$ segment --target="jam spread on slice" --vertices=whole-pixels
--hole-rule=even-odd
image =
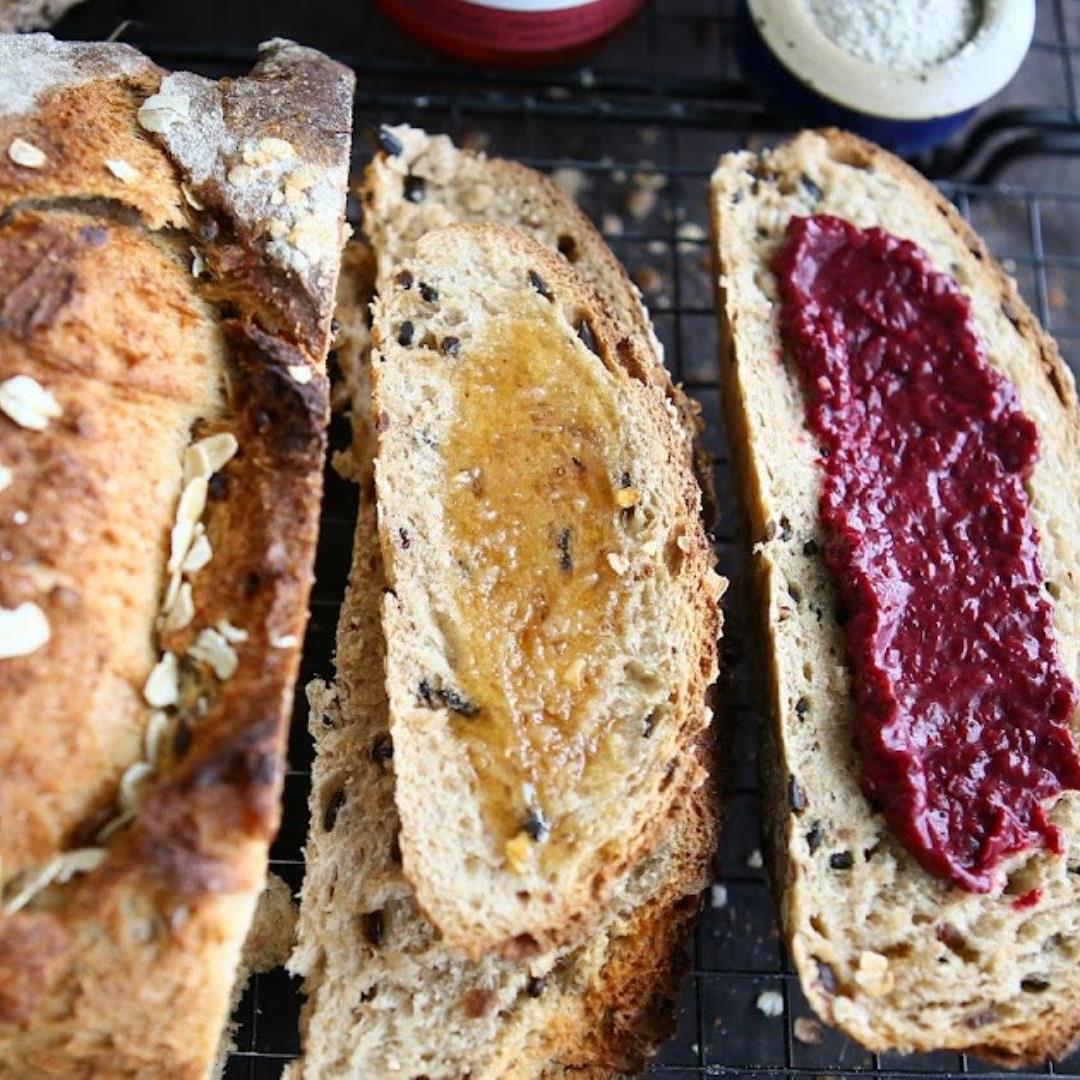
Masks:
[[[793,218],[774,264],[782,297],[781,330],[805,392],[807,422],[821,453],[820,515],[828,538],[824,555],[847,611],[846,645],[853,672],[856,744],[861,756],[862,786],[900,841],[927,871],[977,893],[998,888],[1002,859],[1035,846],[1061,851],[1060,831],[1048,820],[1048,799],[1080,786],[1080,765],[1070,727],[1078,695],[1058,656],[1026,489],[1038,452],[1037,428],[1021,410],[1014,385],[988,364],[965,297],[953,279],[935,270],[919,247],[877,229],[862,230],[836,217]]]
[[[622,768],[599,690],[605,665],[613,661],[626,616],[619,579],[607,557],[623,549],[618,495],[627,463],[614,461],[623,443],[620,418],[599,360],[552,318],[519,314],[497,322],[488,338],[462,349],[456,384],[455,421],[443,448],[446,465],[445,526],[463,578],[457,595],[455,676],[468,709],[451,709],[455,734],[466,743],[489,827],[504,846],[508,866],[514,871],[536,858],[549,870],[574,843],[575,816],[556,817],[551,806],[565,806],[567,791],[580,798],[585,812],[590,798],[615,782]]]

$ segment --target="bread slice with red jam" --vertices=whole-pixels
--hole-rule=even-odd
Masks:
[[[1080,432],[1073,378],[999,266],[945,198],[898,159],[851,135],[808,131],[770,152],[726,154],[712,179],[712,202],[724,400],[753,543],[752,567],[765,613],[766,684],[772,710],[762,754],[770,864],[783,929],[808,999],[820,1016],[875,1051],[961,1050],[1011,1066],[1062,1056],[1080,1035],[1080,757],[1075,746],[1080,610],[1075,522],[1080,518]]]

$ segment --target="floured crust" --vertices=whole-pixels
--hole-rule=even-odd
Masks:
[[[11,476],[1,495],[0,548],[14,555],[0,574],[0,607],[37,604],[48,620],[50,639],[32,653],[0,659],[0,844],[4,913],[0,919],[0,1075],[204,1076],[213,1061],[244,936],[265,877],[267,846],[277,826],[285,733],[303,633],[317,526],[328,390],[324,365],[336,268],[315,277],[273,266],[262,239],[209,180],[192,206],[192,179],[139,119],[139,108],[158,91],[164,73],[127,46],[71,45],[36,35],[0,43],[0,381],[28,376],[55,399],[57,410],[39,431],[0,415],[0,460]],[[318,207],[329,232],[342,239],[351,75],[306,50],[274,46],[251,75],[227,84],[240,103],[235,120],[253,140],[279,135],[276,94],[285,79],[313,88],[325,123],[294,149],[338,195]],[[170,578],[166,568],[188,444],[227,432],[237,445],[215,469],[198,523],[207,560],[184,571],[194,609],[189,624],[163,629],[158,619]],[[180,657],[179,698],[162,703],[164,740],[146,749],[152,711],[144,687],[163,653]],[[21,886],[59,853],[97,851],[85,871],[34,892]],[[124,819],[122,777],[140,781],[134,820]],[[222,625],[231,638],[196,656],[199,635]],[[38,153],[10,150],[18,138]]]
[[[1005,896],[964,893],[928,876],[890,835],[858,789],[858,764],[850,735],[850,699],[842,630],[834,620],[835,590],[811,541],[820,548],[814,449],[804,427],[802,401],[795,374],[780,364],[774,285],[768,262],[792,213],[828,212],[913,239],[966,290],[991,364],[1011,378],[1040,431],[1041,456],[1028,490],[1054,606],[1055,631],[1062,660],[1075,680],[1080,642],[1080,568],[1071,533],[1079,508],[1075,479],[1080,458],[1074,379],[1007,277],[950,203],[917,173],[887,153],[851,135],[808,131],[771,153],[728,155],[713,176],[712,206],[721,326],[721,373],[731,441],[755,544],[754,573],[765,603],[767,688],[773,715],[762,756],[766,819],[779,914],[808,998],[818,1014],[873,1050],[964,1050],[1011,1067],[1065,1055],[1080,1034],[1080,988],[1075,975],[1079,944],[1080,801],[1073,791],[1062,796],[1051,815],[1066,835],[1066,853],[1031,852],[1010,862]],[[1034,907],[1015,908],[1012,901],[1035,888],[1043,891]],[[851,868],[838,870],[830,861],[841,852],[852,855]]]
[[[383,558],[391,591],[384,597],[383,618],[389,647],[387,664],[404,866],[421,906],[452,946],[476,958],[494,949],[522,958],[580,941],[600,919],[607,899],[631,867],[652,850],[679,805],[706,777],[693,756],[685,753],[711,721],[705,694],[716,674],[717,602],[722,586],[700,520],[700,497],[676,411],[648,376],[646,364],[578,275],[556,254],[523,233],[503,226],[462,224],[427,233],[401,268],[419,286],[392,284],[376,304],[372,346],[377,356],[373,409],[381,433],[376,468]],[[612,573],[631,623],[617,644],[622,681],[604,697],[612,741],[626,758],[619,780],[593,792],[584,806],[572,786],[557,787],[544,811],[557,821],[574,816],[576,837],[569,860],[550,878],[537,862],[516,867],[482,814],[483,798],[462,742],[453,736],[454,706],[426,700],[420,686],[457,685],[455,653],[463,647],[452,599],[455,576],[442,568],[472,554],[447,550],[441,507],[447,492],[440,450],[454,414],[449,396],[458,365],[420,342],[457,334],[464,365],[494,314],[524,318],[526,309],[554,317],[580,354],[610,375],[600,393],[622,417],[620,444],[605,446],[605,470],[631,469],[642,499],[640,516],[623,521],[625,556]],[[585,312],[595,339],[595,356],[574,331]],[[401,342],[398,328],[405,319],[415,323],[416,347]],[[530,272],[547,286],[542,293],[528,283]],[[425,285],[439,294],[436,302],[424,298]]]
[[[375,519],[371,464],[376,441],[370,420],[366,312],[373,268],[363,245],[353,244],[347,254],[337,317],[342,326],[338,357],[352,395],[353,446],[336,464],[359,484],[360,502],[350,579],[339,621],[335,684],[312,683],[310,728],[316,744],[305,877],[297,942],[289,968],[304,977],[305,1004],[301,1024],[304,1053],[288,1075],[307,1078],[389,1075],[456,1079],[468,1072],[475,1078],[588,1076],[598,1078],[639,1071],[671,1028],[684,961],[683,944],[708,878],[717,829],[713,732],[708,729],[696,750],[709,777],[681,807],[657,853],[634,870],[595,935],[579,948],[521,963],[490,957],[475,963],[449,951],[419,911],[401,867],[394,793],[395,757],[384,754],[389,726],[380,607],[384,582]],[[383,936],[371,941],[376,912]]]

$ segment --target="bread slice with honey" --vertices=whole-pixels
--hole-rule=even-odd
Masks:
[[[533,239],[503,226],[457,225],[425,234],[373,307],[373,408],[379,433],[376,474],[380,539],[387,582],[383,618],[403,864],[421,907],[450,944],[476,958],[494,949],[521,956],[582,940],[631,866],[654,849],[668,819],[705,777],[696,757],[685,752],[711,720],[704,693],[714,676],[718,581],[700,518],[700,494],[676,411],[594,295],[566,262]]]
[[[638,1073],[672,1027],[685,943],[707,876],[718,829],[711,728],[693,749],[710,777],[680,808],[653,855],[632,869],[593,934],[575,949],[554,951],[524,962],[489,956],[473,962],[451,949],[421,912],[402,870],[395,800],[395,760],[385,682],[385,644],[380,616],[384,583],[377,531],[372,477],[375,440],[370,414],[368,329],[365,318],[372,287],[370,253],[357,241],[348,249],[336,313],[341,329],[336,350],[352,404],[353,444],[335,465],[359,484],[360,501],[349,586],[339,620],[335,683],[310,685],[311,731],[316,744],[305,874],[297,942],[289,968],[304,977],[305,1004],[301,1020],[303,1055],[290,1069],[293,1077],[394,1076],[440,1080],[612,1075]]]
[[[859,788],[860,762],[853,743],[852,683],[838,611],[838,592],[823,561],[818,499],[821,479],[817,448],[805,425],[803,393],[793,365],[786,362],[778,322],[778,288],[771,262],[792,216],[825,213],[915,241],[966,293],[991,367],[1010,378],[1040,434],[1041,455],[1028,485],[1029,511],[1039,534],[1059,654],[1074,680],[1080,651],[1080,583],[1074,534],[1080,506],[1080,429],[1073,378],[1017,294],[1016,287],[945,198],[897,158],[848,134],[808,131],[772,151],[726,155],[711,181],[722,350],[722,381],[732,449],[740,472],[753,546],[753,568],[765,619],[766,680],[773,716],[764,734],[765,809],[780,922],[808,998],[818,1014],[873,1050],[964,1050],[1013,1067],[1064,1054],[1080,1034],[1080,872],[1080,795],[1066,790],[1051,811],[1065,850],[1027,852],[1008,861],[1005,891],[969,893],[929,875],[897,841]]]

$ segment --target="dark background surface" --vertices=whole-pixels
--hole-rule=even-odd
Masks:
[[[148,0],[87,0],[56,28],[64,38],[102,38],[127,23],[120,35],[166,66],[194,68],[211,74],[238,73],[251,63],[258,41],[280,35],[322,48],[355,67],[359,77],[356,124],[358,137],[378,122],[411,122],[554,172],[571,187],[644,290],[675,376],[700,400],[708,423],[706,446],[715,461],[721,514],[715,530],[722,571],[735,580],[729,603],[727,641],[729,671],[721,716],[734,733],[727,766],[729,799],[714,887],[697,928],[677,1034],[663,1049],[652,1073],[671,1080],[710,1075],[833,1077],[857,1072],[912,1078],[928,1073],[993,1072],[961,1054],[873,1055],[814,1024],[773,926],[770,899],[755,854],[759,850],[755,755],[758,716],[752,705],[747,664],[739,650],[742,619],[739,526],[719,417],[715,379],[716,335],[706,243],[708,174],[722,151],[774,140],[784,120],[766,116],[741,84],[729,37],[733,0],[657,0],[580,67],[531,73],[486,71],[447,61],[403,36],[373,5],[361,1],[152,3]],[[1072,146],[1080,82],[1080,1],[1039,0],[1035,45],[1015,81],[980,114],[1009,119],[996,137],[975,141],[972,177],[999,146],[1009,160],[988,186],[954,182],[956,161],[945,154],[921,159],[986,238],[1070,360],[1080,359],[1080,319],[1074,314],[1080,279],[1080,160],[1068,155],[1021,152],[1046,132],[1015,123],[1002,110],[1026,105],[1055,110],[1055,139]],[[310,751],[302,686],[310,677],[330,675],[334,629],[349,562],[355,495],[350,487],[329,471],[316,585],[291,741],[285,823],[272,851],[271,868],[300,888]],[[274,1078],[297,1051],[297,984],[280,971],[255,979],[238,1011],[237,1051],[227,1065],[229,1078]],[[767,1017],[756,1005],[766,989],[783,995],[784,1016]],[[1080,1075],[1080,1056],[1045,1071]],[[334,445],[346,442],[345,421],[334,419]],[[362,167],[369,144],[357,138],[356,167]],[[655,187],[653,205],[641,192]]]

